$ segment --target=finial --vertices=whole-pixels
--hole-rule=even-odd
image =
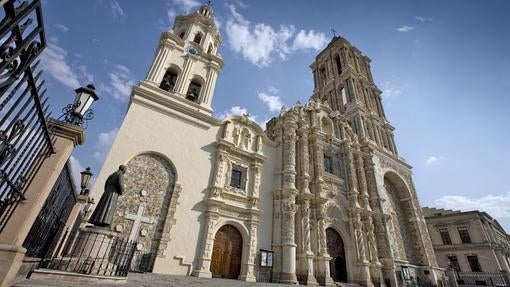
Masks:
[[[336,30],[335,29],[331,29],[332,34],[333,32],[333,36],[335,39],[336,35]]]
[[[208,6],[211,6],[211,0],[208,0],[207,3]]]

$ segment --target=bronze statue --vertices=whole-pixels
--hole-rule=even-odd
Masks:
[[[123,176],[126,171],[127,167],[124,165],[120,165],[118,170],[110,175],[107,179],[105,185],[104,192],[101,197],[97,206],[89,219],[89,223],[91,223],[95,226],[104,227],[108,227],[112,222],[118,200],[118,196],[123,194],[124,190],[123,183]]]

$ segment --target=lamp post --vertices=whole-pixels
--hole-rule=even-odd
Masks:
[[[81,183],[80,185],[81,189],[80,194],[83,195],[88,195],[89,192],[88,187],[90,179],[93,175],[89,166],[85,170],[80,173],[81,175]]]
[[[64,121],[80,126],[84,124],[84,120],[89,120],[93,118],[93,110],[90,108],[93,102],[99,99],[99,98],[95,92],[95,88],[93,84],[89,84],[85,87],[81,87],[75,90],[76,96],[73,104],[67,105],[63,110],[63,115],[60,117],[64,117]]]

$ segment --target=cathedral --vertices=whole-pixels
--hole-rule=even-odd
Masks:
[[[223,66],[223,60],[217,52],[223,40],[213,20],[213,11],[209,5],[202,5],[197,12],[176,17],[172,29],[162,33],[148,75],[132,90],[128,110],[91,194],[98,200],[102,193],[106,178],[122,164],[128,166],[124,178],[125,192],[120,197],[111,227],[120,236],[137,243],[140,260],[150,272],[205,277],[215,277],[306,285],[333,285],[337,282],[347,282],[367,286],[402,286],[412,281],[422,285],[441,286],[445,270],[438,267],[412,178],[411,166],[399,156],[394,140],[393,127],[386,118],[381,100],[381,92],[374,83],[370,69],[370,59],[344,38],[335,36],[311,65],[315,87],[309,100],[281,110],[278,116],[270,120],[264,130],[247,116],[232,115],[222,119],[215,118],[211,107],[216,80]]]

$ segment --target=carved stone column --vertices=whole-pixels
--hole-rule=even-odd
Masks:
[[[356,156],[356,165],[357,173],[359,181],[359,193],[360,191],[359,199],[360,205],[364,208],[370,210],[369,198],[368,191],[366,176],[364,166],[364,161],[362,156],[359,150],[358,149]]]
[[[282,237],[281,241],[282,247],[282,269],[280,275],[280,282],[284,283],[297,284],[296,269],[296,255],[295,232],[295,214],[296,212],[295,199],[297,191],[295,183],[296,177],[296,152],[295,148],[297,123],[294,110],[290,110],[284,117],[283,146],[283,180],[282,199],[281,203],[282,209]]]
[[[353,152],[347,142],[344,146],[343,150],[345,150],[346,166],[347,181],[349,184],[348,197],[351,208],[360,207],[358,200],[359,191],[355,165]]]
[[[326,211],[323,205],[317,207],[317,231],[318,237],[319,253],[317,257],[318,273],[322,275],[318,279],[321,285],[334,286],[334,282],[331,276],[330,265],[331,258],[328,253],[327,248],[327,243],[325,222],[326,218]]]
[[[222,191],[224,184],[225,176],[225,172],[226,172],[229,159],[228,155],[224,150],[219,150],[217,154],[216,164],[214,176],[212,184],[210,188],[210,198],[218,198],[222,196]]]
[[[359,273],[360,277],[356,281],[358,283],[368,287],[373,286],[371,279],[369,265],[371,264],[367,261],[366,240],[366,235],[363,228],[363,224],[361,218],[361,210],[354,209],[350,211],[351,215],[351,220],[353,225],[355,242],[358,264],[360,272]]]
[[[257,236],[258,220],[253,220],[253,218],[250,222],[250,235],[249,233],[250,239],[246,245],[248,257],[247,262],[244,267],[245,272],[241,275],[239,279],[245,281],[251,282],[255,282],[256,280],[254,269],[255,263],[256,252],[257,240]]]
[[[295,233],[294,224],[296,209],[294,198],[290,197],[282,200],[282,238],[282,269],[280,275],[280,282],[290,284],[296,284],[298,283],[296,275],[296,245],[294,241],[294,235]]]
[[[191,275],[198,277],[211,278],[212,276],[210,269],[214,240],[213,229],[217,222],[218,218],[216,214],[212,214],[208,211],[206,214],[204,232],[202,238],[203,238],[197,263],[196,268]]]

